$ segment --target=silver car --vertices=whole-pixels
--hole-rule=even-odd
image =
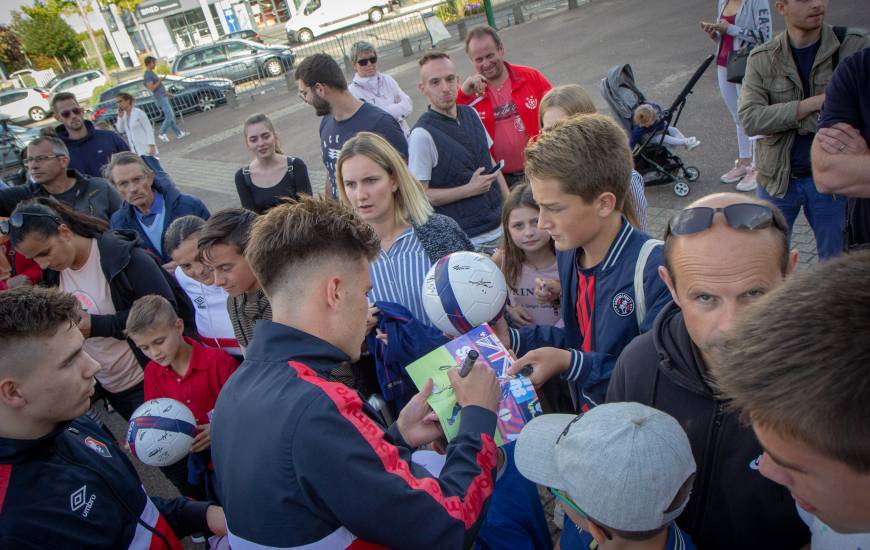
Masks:
[[[34,88],[20,88],[7,90],[0,92],[0,113],[9,117],[14,122],[26,122],[30,121],[37,122],[44,120],[51,112],[48,93],[40,89]]]
[[[194,48],[181,53],[173,63],[172,72],[177,75],[186,77],[199,76],[210,78],[227,78],[236,83],[254,79],[274,77],[292,69],[296,57],[290,48],[282,46],[269,46],[242,39],[232,39]]]

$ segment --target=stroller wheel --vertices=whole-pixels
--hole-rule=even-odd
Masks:
[[[694,166],[687,166],[683,168],[683,174],[686,180],[693,182],[698,180],[700,176],[700,172],[698,168]]]
[[[688,195],[690,191],[690,188],[688,184],[684,179],[680,178],[676,178],[674,181],[673,191],[676,195],[680,197],[684,197]]]

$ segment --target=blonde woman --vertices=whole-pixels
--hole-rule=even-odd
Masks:
[[[418,321],[431,326],[422,305],[421,287],[426,274],[432,264],[445,255],[461,250],[474,250],[472,243],[454,220],[446,216],[435,214],[420,184],[410,173],[402,157],[384,138],[369,132],[360,132],[344,144],[338,159],[336,169],[337,186],[340,200],[372,227],[380,239],[381,251],[377,259],[369,265],[372,284],[370,302],[385,301],[397,303],[407,308]]]

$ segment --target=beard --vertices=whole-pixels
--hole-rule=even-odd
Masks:
[[[315,96],[310,104],[314,107],[317,116],[324,116],[331,113],[331,105],[326,101],[320,98]]]

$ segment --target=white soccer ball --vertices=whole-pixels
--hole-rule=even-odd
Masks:
[[[146,402],[136,409],[130,418],[126,441],[134,455],[145,464],[153,466],[167,466],[178,462],[187,456],[190,452],[196,429],[195,417],[189,408],[177,400],[169,398],[158,398]]]
[[[442,332],[455,336],[459,336],[484,323],[489,323],[498,319],[503,312],[507,298],[507,287],[505,279],[497,265],[486,255],[470,252],[460,251],[442,258],[432,266],[425,277],[422,289],[422,300],[425,311],[431,322]]]

